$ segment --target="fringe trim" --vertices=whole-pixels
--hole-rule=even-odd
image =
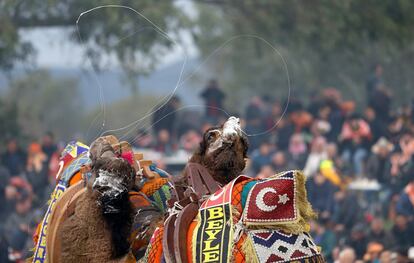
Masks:
[[[254,263],[260,263],[259,259],[258,259],[254,245],[252,241],[249,237],[246,237],[241,249],[244,254],[245,258],[245,262]]]

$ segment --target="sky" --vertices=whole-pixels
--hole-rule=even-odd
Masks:
[[[86,48],[81,44],[77,44],[69,38],[73,29],[57,27],[52,27],[48,28],[38,28],[27,30],[23,30],[19,32],[23,40],[30,41],[34,47],[37,53],[35,57],[36,64],[40,67],[48,68],[57,67],[69,68],[85,66],[88,61],[84,51]],[[163,57],[158,66],[159,68],[175,62],[183,60],[185,49],[188,57],[196,57],[198,53],[189,33],[190,32],[182,31],[179,36],[182,41],[183,45],[182,47],[175,47]],[[192,16],[196,15],[196,11],[191,1],[181,0],[175,3],[186,12]],[[113,56],[104,56],[104,60],[108,61],[115,69],[118,64],[116,60]]]

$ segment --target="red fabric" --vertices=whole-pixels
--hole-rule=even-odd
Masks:
[[[132,152],[123,152],[121,155],[122,158],[128,161],[129,164],[132,165],[134,164],[134,157]]]
[[[246,204],[246,214],[244,218],[245,222],[253,223],[262,222],[272,222],[289,221],[296,218],[294,198],[295,193],[294,180],[289,178],[277,178],[257,183],[252,189]]]

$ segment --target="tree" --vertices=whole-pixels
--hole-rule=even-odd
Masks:
[[[125,72],[130,78],[136,80],[137,75],[148,73],[169,48],[173,46],[174,42],[157,29],[147,20],[130,9],[114,7],[114,5],[125,5],[137,10],[164,31],[173,34],[187,25],[188,21],[183,12],[170,1],[154,1],[150,0],[130,1],[120,0],[116,1],[102,0],[34,0],[30,1],[18,0],[2,0],[0,6],[0,67],[11,68],[16,61],[25,59],[34,52],[31,43],[22,42],[18,30],[39,27],[60,27],[71,28],[73,41],[85,43],[88,55],[96,69],[103,66],[102,54],[112,55],[117,58]],[[80,14],[85,11],[102,5],[112,5],[112,7],[99,8],[82,16],[76,29],[76,23]]]
[[[355,98],[361,102],[364,98],[361,94],[369,69],[375,62],[384,64],[386,81],[395,91],[396,96],[407,93],[414,83],[411,71],[414,54],[413,41],[414,18],[412,14],[414,10],[414,2],[409,0],[387,1],[360,1],[356,0],[346,1],[317,0],[273,1],[258,1],[213,0],[205,2],[197,1],[200,14],[195,22],[198,26],[194,32],[196,42],[205,58],[218,46],[233,36],[243,34],[259,36],[275,45],[288,62],[294,89],[301,93],[310,93],[321,87],[335,86],[341,89],[347,96]],[[215,67],[220,69],[225,68],[231,72],[224,78],[228,86],[241,90],[250,90],[263,93],[269,92],[270,88],[277,87],[276,93],[286,89],[286,77],[280,57],[263,41],[256,37],[245,36],[229,43],[229,47],[222,50]],[[407,96],[401,95],[400,101],[407,100]]]
[[[11,126],[7,125],[11,132],[18,130],[20,135],[30,138],[38,138],[48,131],[52,131],[61,138],[70,138],[79,131],[79,126],[82,121],[82,103],[79,98],[77,84],[76,80],[70,79],[54,79],[45,71],[35,71],[11,83],[7,94],[5,94],[3,105],[7,111],[0,110],[4,118],[7,119]]]
[[[7,139],[12,137],[16,138],[20,137],[21,133],[21,129],[18,123],[17,118],[18,114],[16,105],[11,105],[0,99],[0,132],[1,130],[0,143],[1,145],[5,145]],[[0,146],[0,149],[4,148]]]

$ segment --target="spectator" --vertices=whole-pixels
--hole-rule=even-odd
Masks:
[[[377,88],[384,83],[383,78],[383,68],[381,64],[377,63],[378,64],[375,64],[372,70],[372,72],[367,81],[366,86],[367,94],[367,98],[371,98],[376,88]]]
[[[380,263],[391,263],[393,262],[392,253],[390,250],[383,250],[381,254],[379,260]]]
[[[311,114],[300,108],[296,111],[295,111],[290,114],[290,118],[294,126],[295,130],[295,132],[300,132],[306,129],[310,128],[311,124],[312,124],[313,118]]]
[[[51,132],[47,132],[42,138],[42,150],[47,156],[49,161],[51,157],[57,150],[57,146],[54,140],[54,134]]]
[[[307,181],[307,185],[308,197],[313,207],[319,214],[325,218],[329,218],[331,216],[335,206],[335,202],[334,195],[337,188],[321,174],[317,172],[317,174]]]
[[[342,97],[340,93],[335,89],[325,89],[323,92],[323,105],[322,103],[318,115],[318,117],[322,120],[328,121],[330,125],[330,129],[326,136],[329,142],[336,142],[339,135],[341,131],[343,122],[344,120],[344,116],[341,105],[342,103]]]
[[[262,142],[259,148],[253,152],[251,156],[252,162],[252,169],[254,174],[256,175],[260,170],[262,166],[269,165],[271,164],[271,161],[272,147],[270,143],[266,141],[265,141],[263,142]]]
[[[337,262],[338,263],[354,263],[356,259],[356,257],[355,250],[351,248],[347,247],[349,248],[344,248],[339,254],[339,258]]]
[[[382,137],[371,147],[372,155],[368,159],[366,168],[368,177],[372,179],[375,179],[382,184],[385,184],[387,179],[386,176],[386,165],[391,153],[394,149],[393,144],[389,142],[386,138]]]
[[[25,171],[26,156],[24,152],[19,148],[16,140],[14,139],[10,139],[7,143],[7,149],[6,151],[1,157],[3,165],[8,169],[12,177],[13,176],[20,175]]]
[[[278,151],[271,155],[271,163],[273,168],[276,172],[280,172],[288,170],[290,170],[290,166],[288,162],[287,158],[284,152],[282,151]]]
[[[313,137],[326,136],[329,132],[331,130],[331,126],[329,122],[325,120],[317,119],[318,120],[314,120],[311,126],[311,130],[310,128]]]
[[[368,242],[365,230],[365,226],[361,223],[356,223],[352,228],[350,236],[348,242],[347,240],[347,245],[351,247],[355,250],[356,257],[359,259],[362,259],[365,253],[368,243]]]
[[[354,175],[361,176],[363,172],[363,161],[367,154],[367,148],[369,147],[369,143],[371,139],[371,133],[370,128],[367,122],[366,122],[357,115],[352,115],[343,125],[342,130],[340,136],[342,143],[343,152],[342,153],[342,159],[347,162],[352,162],[354,170]]]
[[[395,220],[395,224],[392,229],[392,233],[395,238],[395,244],[397,247],[406,251],[413,245],[414,238],[414,224],[411,222],[409,222],[407,217],[403,215],[398,215]]]
[[[334,185],[338,187],[343,187],[343,183],[340,175],[338,167],[342,167],[342,162],[337,156],[337,148],[335,144],[331,143],[329,143],[326,147],[326,151],[327,157],[326,159],[321,161],[319,169],[320,173]]]
[[[374,90],[370,98],[369,106],[373,108],[376,114],[377,117],[383,121],[388,121],[391,103],[391,92],[384,86],[386,85],[378,85]]]
[[[289,152],[289,158],[292,162],[292,166],[301,168],[304,167],[306,161],[307,147],[302,134],[298,133],[296,133],[291,136],[289,143],[288,154]]]
[[[404,215],[408,217],[414,217],[414,179],[412,179],[412,181],[408,184],[407,185],[401,193],[396,205],[396,212],[399,214]]]
[[[413,159],[414,149],[414,140],[411,134],[407,133],[402,135],[399,141],[399,146],[402,152],[394,153],[390,159],[391,163],[391,167],[389,176],[390,186],[394,194],[401,192],[404,187],[409,183],[412,177],[414,170],[414,163]]]
[[[27,164],[26,168],[28,181],[30,182],[37,197],[42,196],[45,188],[48,184],[48,166],[47,161],[48,163],[47,155],[42,152],[41,145],[37,143],[33,143],[29,145],[28,152]]]
[[[364,115],[365,115],[365,119],[370,127],[372,134],[372,141],[375,142],[380,138],[388,135],[386,122],[378,118],[377,117],[375,112],[371,107],[367,107],[365,110]]]
[[[355,195],[350,194],[346,189],[341,189],[334,194],[335,205],[333,210],[332,219],[336,224],[336,229],[340,232],[351,229],[355,224],[355,222],[359,222],[361,218],[361,211],[359,203]]]
[[[206,108],[206,117],[209,119],[213,120],[217,120],[220,116],[222,113],[221,109],[223,108],[224,102],[224,101],[226,97],[225,93],[222,91],[216,80],[215,81],[214,79],[209,81],[208,85],[206,87],[202,92],[200,96],[204,100]]]
[[[323,137],[317,137],[315,138],[314,138],[311,144],[311,150],[309,154],[304,168],[303,171],[306,177],[311,177],[315,175],[319,170],[320,165],[321,161],[327,159],[326,146],[326,139]]]
[[[176,145],[172,142],[171,137],[171,136],[168,130],[163,129],[158,132],[157,141],[157,142],[154,148],[157,151],[163,153],[167,155],[171,155],[176,149]]]
[[[368,106],[372,107],[378,117],[384,120],[387,120],[389,115],[389,111],[391,100],[391,93],[385,87],[383,76],[383,69],[382,65],[378,63],[374,66],[372,75],[369,78],[366,85],[368,102]]]
[[[262,166],[259,172],[256,177],[260,179],[264,179],[269,177],[275,174],[276,172],[271,165],[266,165]]]
[[[28,248],[26,245],[27,241],[31,236],[32,231],[30,227],[32,218],[32,189],[29,183],[20,177],[13,177],[10,181],[9,187],[11,192],[10,197],[10,202],[14,203],[14,211],[9,217],[4,224],[5,236],[12,250],[11,252],[17,255],[23,255],[24,251]]]
[[[198,132],[195,130],[192,129],[188,131],[181,137],[180,142],[180,146],[185,150],[188,152],[194,152],[197,148],[202,139],[202,135]]]
[[[270,114],[266,116],[265,117],[264,123],[265,125],[265,130],[276,130],[275,127],[276,124],[280,121],[282,113],[282,107],[279,101],[275,101],[271,104],[270,109]]]
[[[367,238],[368,238],[368,242],[373,242],[377,243],[382,244],[383,247],[388,248],[392,247],[392,244],[394,244],[394,241],[392,235],[384,229],[384,223],[382,219],[380,218],[374,218],[371,223]]]
[[[136,137],[132,139],[132,145],[137,148],[140,149],[148,149],[152,147],[154,143],[153,142],[153,135],[146,130],[144,129],[138,131]]]
[[[363,257],[364,262],[378,262],[382,251],[384,250],[384,248],[383,244],[380,243],[375,241],[371,241],[373,242],[369,242],[367,246],[367,250],[364,256]]]
[[[295,133],[295,129],[294,126],[291,121],[287,118],[282,118],[279,123],[276,131],[277,141],[277,148],[284,151],[288,150],[290,138],[293,133]]]
[[[322,251],[325,259],[328,262],[332,262],[332,253],[330,253],[334,250],[336,242],[336,238],[335,234],[331,229],[331,225],[328,219],[322,219],[320,224],[315,223],[313,227],[314,231],[312,235],[316,244],[324,249]]]
[[[48,175],[49,183],[55,185],[56,181],[56,176],[59,171],[60,167],[60,157],[61,153],[64,149],[65,148],[65,144],[63,143],[59,143],[57,146],[57,150],[52,154],[49,160],[48,173]]]
[[[180,99],[176,96],[172,96],[169,100],[162,105],[160,105],[158,109],[153,113],[152,120],[153,129],[156,135],[162,130],[167,130],[170,135],[174,134],[177,120],[177,113],[176,111],[179,107],[180,103]]]

